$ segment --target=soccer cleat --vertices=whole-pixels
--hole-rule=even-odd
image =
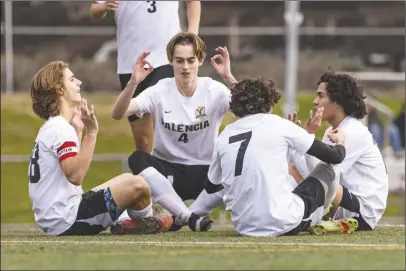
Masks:
[[[199,216],[193,213],[192,213],[189,219],[189,224],[188,222],[189,228],[193,231],[207,231],[210,229],[213,222],[210,217],[210,216],[199,217]]]
[[[165,215],[158,218],[160,219],[162,223],[162,228],[161,226],[160,232],[164,232],[169,231],[172,227],[174,223],[174,218],[173,220],[172,216]]]
[[[112,234],[155,234],[160,232],[163,228],[163,223],[160,218],[150,217],[146,217],[142,218],[138,218],[133,220],[129,219],[121,221],[111,227],[110,230]]]
[[[176,217],[174,216],[172,216],[173,221],[174,221],[168,231],[180,231],[178,230],[182,229],[183,226],[176,223]]]
[[[322,216],[322,220],[324,221],[328,221],[331,220],[331,216],[330,218],[329,214],[333,206],[332,205],[331,203],[325,211],[324,209],[324,212]]]
[[[352,218],[347,218],[349,219],[332,220],[328,221],[322,221],[313,226],[310,227],[306,230],[310,233],[314,235],[322,235],[330,232],[334,232],[342,234],[349,234],[355,231],[358,227],[358,222],[357,220]]]

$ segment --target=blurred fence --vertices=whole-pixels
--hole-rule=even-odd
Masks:
[[[394,159],[390,152],[385,150],[383,153],[385,161],[387,165],[389,174],[389,190],[392,192],[404,192],[405,186],[405,159]],[[129,172],[128,161],[128,154],[94,154],[92,161],[95,162],[120,162],[121,166],[121,173]],[[10,163],[28,163],[29,159],[29,155],[1,155],[0,162],[1,160],[1,164]]]

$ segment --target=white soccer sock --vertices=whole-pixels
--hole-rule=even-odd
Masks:
[[[337,190],[339,185],[340,175],[340,165],[332,165],[333,168],[335,172],[335,178],[333,182],[329,183],[328,184],[328,189],[325,197],[325,201],[324,210],[326,210],[330,205],[333,201],[335,199]]]
[[[128,208],[127,211],[129,217],[134,220],[134,219],[139,218],[149,217],[153,216],[152,202],[150,202],[150,204],[145,208],[141,210],[137,210],[132,208]]]
[[[138,174],[146,180],[150,187],[152,192],[152,197],[154,201],[160,204],[173,215],[178,218],[186,224],[188,222],[191,212],[183,202],[182,200],[173,188],[170,182],[162,174],[152,167],[148,167]]]
[[[128,214],[127,210],[125,210],[118,218],[115,222],[116,223],[126,220],[130,220],[131,219]]]
[[[334,200],[339,183],[340,175],[340,165],[327,164],[327,163],[322,162],[317,164],[313,170],[310,174],[310,176],[314,177],[320,181],[323,186],[325,193],[324,210],[326,210],[332,202]]]
[[[216,193],[210,194],[208,194],[206,190],[203,190],[199,195],[195,201],[189,206],[189,209],[194,213],[199,216],[205,216],[209,214],[213,209],[222,203],[223,203],[223,197],[222,199],[223,194],[223,190]]]

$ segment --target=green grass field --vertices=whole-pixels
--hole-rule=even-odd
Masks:
[[[312,236],[306,233],[296,236],[272,238],[257,238],[241,237],[231,228],[219,228],[203,233],[195,233],[186,229],[176,232],[153,235],[139,235],[115,236],[107,232],[93,237],[44,237],[38,230],[2,230],[1,241],[2,258],[1,269],[37,270],[42,269],[55,270],[59,269],[80,270],[90,269],[99,270],[160,270],[168,269],[175,270],[271,270],[293,269],[302,270],[405,270],[405,227],[380,227],[372,232],[358,232],[348,235],[336,235]]]

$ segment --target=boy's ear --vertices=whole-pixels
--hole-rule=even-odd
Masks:
[[[64,92],[63,88],[57,88],[56,93],[56,94],[61,96],[65,93]]]

